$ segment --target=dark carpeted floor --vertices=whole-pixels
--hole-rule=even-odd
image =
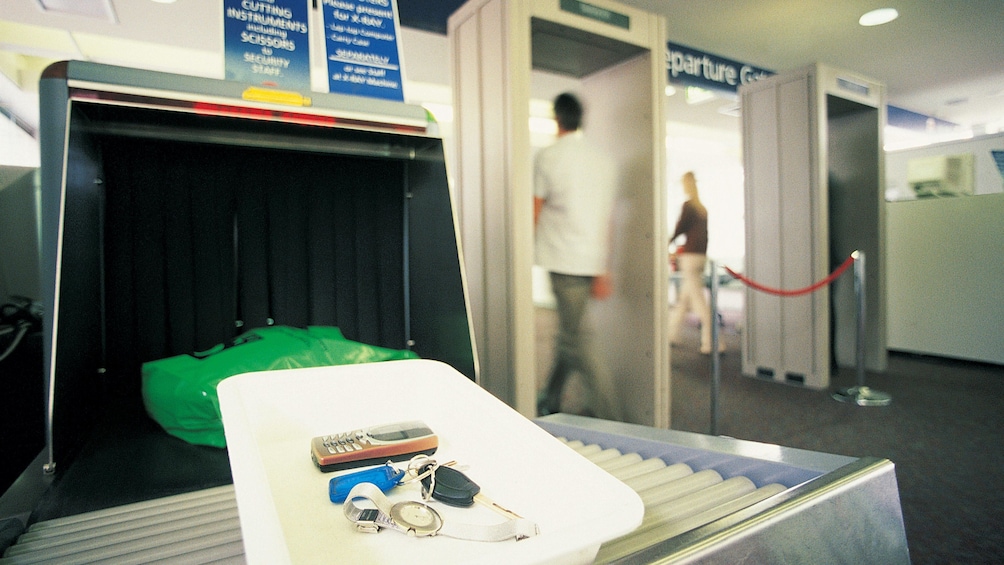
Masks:
[[[881,374],[866,373],[866,385],[893,396],[890,406],[864,407],[832,400],[831,391],[856,384],[855,369],[840,369],[831,378],[832,390],[817,391],[742,376],[738,336],[734,331],[723,334],[729,350],[720,358],[719,435],[835,454],[889,458],[895,465],[911,558],[915,564],[975,564],[1004,563],[1004,453],[999,445],[1004,424],[1004,367],[904,354],[891,354],[887,371]],[[709,434],[711,413],[710,394],[710,358],[697,352],[697,328],[687,327],[682,346],[673,346],[672,428]]]

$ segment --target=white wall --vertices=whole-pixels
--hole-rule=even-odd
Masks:
[[[39,280],[39,252],[38,248],[37,187],[35,168],[0,166],[0,303],[6,303],[10,296],[22,296],[34,299],[40,299]]]
[[[1004,364],[1004,303],[999,294],[1004,276],[1004,261],[1001,256],[1004,251],[1004,192],[989,195],[893,202],[887,203],[887,263],[888,345],[889,349]]]
[[[37,82],[42,70],[41,65],[33,65],[30,59],[0,52],[0,101],[6,112],[0,115],[0,166],[39,167],[39,150],[37,134],[33,137],[25,130],[37,132],[39,124],[38,97]],[[25,127],[20,126],[7,116],[7,112],[11,114]]]
[[[886,176],[890,199],[902,200],[887,203],[887,267],[888,347],[892,349],[955,358],[1004,364],[1004,303],[997,294],[1004,276],[1004,181],[991,156],[991,150],[1004,151],[1004,134],[887,153]],[[906,181],[907,162],[912,158],[973,152],[975,164],[974,196],[916,200]]]
[[[741,149],[742,144],[738,120],[732,130],[711,129],[673,121],[671,115],[667,128],[667,207],[669,236],[675,228],[685,198],[680,181],[681,176],[688,171],[693,171],[697,180],[700,198],[708,210],[709,220],[709,237],[708,258],[738,271],[743,271],[745,250],[744,205],[744,182]]]
[[[6,116],[0,115],[0,166],[31,167],[38,167],[40,162],[38,140],[33,138],[6,117]]]

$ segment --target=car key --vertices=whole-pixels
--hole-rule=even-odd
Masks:
[[[468,507],[477,502],[511,519],[522,519],[522,517],[496,503],[481,493],[480,486],[475,483],[464,474],[454,468],[441,466],[434,468],[432,473],[422,479],[423,490],[426,494],[432,488],[431,496],[444,504],[460,507]],[[424,469],[429,470],[430,465]]]

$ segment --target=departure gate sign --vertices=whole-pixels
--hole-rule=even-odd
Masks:
[[[669,82],[735,93],[740,85],[749,83],[773,74],[774,72],[684,46],[668,42],[666,51],[668,78]]]
[[[225,79],[252,84],[278,87],[291,90],[310,91],[310,62],[308,25],[309,15],[308,8],[309,0],[224,0],[224,37]]]
[[[398,20],[395,0],[321,0],[327,60],[328,83],[330,92],[400,101],[404,100],[402,81],[403,77],[398,39]]]

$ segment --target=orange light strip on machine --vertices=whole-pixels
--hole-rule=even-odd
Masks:
[[[295,123],[307,125],[315,125],[329,127],[340,125],[350,125],[351,121],[337,118],[333,116],[276,110],[254,107],[201,102],[193,102],[190,107],[197,114],[227,117],[235,117]],[[366,124],[372,126],[373,122],[360,122],[356,125]]]

